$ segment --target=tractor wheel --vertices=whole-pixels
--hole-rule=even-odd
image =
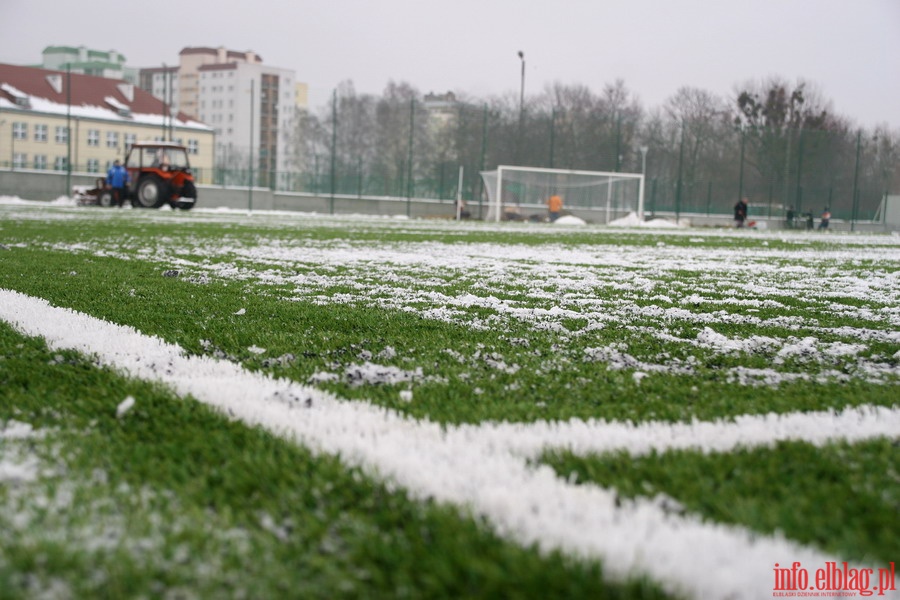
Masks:
[[[190,198],[197,199],[197,192],[195,184],[191,180],[186,180],[181,191],[181,196],[186,198]]]
[[[197,191],[193,182],[189,180],[185,180],[179,194],[179,200],[172,202],[172,207],[181,210],[189,210],[195,206],[197,195]],[[182,201],[187,199],[191,201]]]
[[[137,208],[159,208],[168,199],[167,184],[155,176],[148,176],[141,179],[138,183],[135,193],[133,205]]]
[[[105,207],[110,207],[114,205],[114,199],[112,191],[108,190],[104,190],[99,193],[98,198],[98,205]]]

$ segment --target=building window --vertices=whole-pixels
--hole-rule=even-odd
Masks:
[[[68,142],[68,128],[64,126],[56,126],[55,131],[55,139],[56,143],[64,144]]]
[[[92,158],[87,160],[87,171],[90,173],[95,173],[99,172],[99,159]]]
[[[136,134],[125,134],[124,138],[125,148],[126,153],[136,141]]]
[[[119,136],[118,132],[108,131],[106,138],[106,144],[107,148],[117,149],[119,145]]]
[[[39,142],[47,142],[48,138],[48,126],[45,124],[36,124],[34,127],[34,141]]]
[[[24,168],[27,163],[27,154],[17,152],[13,154],[13,168]]]
[[[18,140],[27,140],[27,123],[21,122],[13,122],[13,139]]]
[[[34,155],[34,169],[41,170],[45,170],[47,167],[47,155]]]
[[[87,145],[90,146],[95,147],[99,146],[100,142],[100,131],[95,129],[89,129],[87,133]]]
[[[66,170],[67,166],[67,160],[65,156],[56,156],[54,163],[54,170],[61,171]]]
[[[195,155],[199,154],[199,145],[198,140],[194,139],[189,139],[187,146],[189,154]]]

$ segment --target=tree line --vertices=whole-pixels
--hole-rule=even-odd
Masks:
[[[884,193],[900,193],[900,134],[885,125],[863,130],[831,109],[831,104],[808,82],[789,83],[776,77],[740,85],[732,97],[722,97],[698,88],[682,87],[658,107],[647,109],[621,79],[607,85],[598,93],[582,85],[553,84],[525,98],[511,93],[482,99],[461,94],[424,95],[408,83],[389,82],[381,95],[357,93],[351,81],[340,83],[327,106],[300,113],[291,147],[295,186],[322,192],[409,197],[454,198],[460,166],[464,175],[462,196],[476,201],[481,193],[479,172],[502,164],[593,171],[645,172],[648,186],[646,204],[650,210],[727,211],[739,195],[748,197],[754,210],[781,215],[790,207],[799,212],[829,207],[839,218],[872,218]]]

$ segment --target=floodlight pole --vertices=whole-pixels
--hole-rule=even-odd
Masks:
[[[515,149],[515,161],[518,165],[521,160],[520,152],[521,152],[524,122],[524,97],[525,75],[525,67],[524,52],[520,50],[518,54],[521,64],[520,91],[520,98],[518,132]]]
[[[520,122],[524,111],[524,98],[525,76],[525,67],[524,52],[520,50],[518,53],[521,63],[521,73],[520,96]]]

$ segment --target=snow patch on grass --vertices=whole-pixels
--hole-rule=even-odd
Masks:
[[[439,500],[468,506],[489,520],[497,531],[521,543],[602,559],[607,576],[618,580],[640,573],[648,573],[672,593],[701,597],[757,598],[771,592],[770,580],[760,575],[770,572],[773,557],[786,556],[808,565],[839,559],[775,536],[754,535],[741,528],[710,523],[664,508],[658,499],[640,499],[627,503],[618,503],[614,492],[590,485],[576,486],[558,477],[547,467],[534,465],[529,459],[550,447],[626,449],[632,453],[652,448],[690,447],[708,450],[767,443],[780,439],[801,439],[819,442],[835,439],[863,439],[900,432],[900,409],[864,407],[843,412],[735,418],[733,424],[723,421],[684,424],[644,423],[639,425],[597,421],[573,421],[566,423],[447,425],[408,419],[398,413],[363,402],[347,402],[317,390],[245,370],[233,363],[186,355],[182,349],[150,336],[17,293],[0,290],[0,316],[26,335],[42,336],[53,349],[71,348],[96,357],[100,364],[112,366],[139,378],[164,382],[181,395],[189,395],[249,424],[262,426],[317,451],[336,455],[408,490],[414,498]],[[307,405],[281,401],[287,396],[315,399]],[[371,371],[404,377],[410,374],[374,367]]]

